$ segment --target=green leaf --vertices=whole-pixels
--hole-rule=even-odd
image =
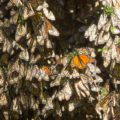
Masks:
[[[98,52],[102,52],[102,49],[98,48],[97,52],[98,50]]]
[[[7,97],[9,94],[9,90],[7,90],[6,93]]]
[[[113,33],[115,28],[116,27],[111,26],[110,29],[111,33]]]
[[[120,37],[118,40],[118,45],[120,42]]]
[[[115,8],[111,7],[108,6],[104,8],[105,13],[109,16],[111,13],[114,13],[114,9]]]
[[[73,51],[71,54],[72,58],[73,57],[77,55],[76,51]]]
[[[107,95],[108,94],[108,90],[104,87],[100,87],[101,90],[100,99],[104,98],[106,94]]]
[[[107,48],[98,48],[98,50],[96,51],[101,52],[109,49]]]

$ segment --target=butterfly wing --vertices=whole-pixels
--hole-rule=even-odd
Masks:
[[[49,68],[47,66],[43,65],[44,70],[49,74],[51,72]]]
[[[82,69],[85,67],[86,67],[86,66],[89,62],[93,62],[94,60],[94,58],[92,58],[87,55],[81,54],[83,55],[74,56],[74,59],[73,57],[71,65],[79,68]]]

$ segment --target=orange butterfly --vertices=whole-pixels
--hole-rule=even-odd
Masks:
[[[51,72],[51,71],[48,67],[43,65],[43,67],[47,74],[50,74]]]
[[[94,58],[87,56],[89,55],[81,54],[77,55],[79,56],[74,56],[71,62],[71,66],[73,67],[77,67],[81,69],[85,68],[89,62],[94,62],[96,60]]]

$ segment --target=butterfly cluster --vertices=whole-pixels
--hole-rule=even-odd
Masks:
[[[46,1],[34,0],[36,1],[30,0],[11,0],[7,1],[0,1],[1,9],[2,7],[1,14],[4,16],[0,16],[0,97],[0,109],[6,107],[7,109],[8,103],[12,112],[10,116],[8,114],[7,117],[11,117],[11,119],[16,119],[13,114],[24,116],[28,115],[23,115],[23,111],[25,110],[27,111],[30,107],[33,111],[37,111],[36,116],[40,116],[39,105],[41,102],[43,106],[49,102],[49,100],[47,101],[48,96],[43,95],[43,85],[46,90],[49,82],[49,75],[52,73],[49,67],[51,63],[50,59],[54,59],[54,51],[52,50],[53,46],[52,42],[49,38],[49,34],[56,37],[60,36],[58,30],[54,27],[50,21],[55,21],[55,17],[53,13],[49,10],[49,6]],[[8,109],[3,113],[6,118],[5,113],[9,113]],[[4,9],[7,12],[3,13]],[[45,113],[47,109],[45,106]],[[49,49],[49,52],[46,51]],[[34,98],[37,97],[37,99]],[[44,107],[43,110],[44,112]]]
[[[119,15],[118,11],[119,7],[119,1],[117,0],[101,1],[104,7],[97,24],[94,23],[88,27],[82,27],[78,30],[79,25],[77,25],[77,34],[76,32],[76,23],[82,24],[86,25],[87,20],[83,21],[81,20],[89,17],[89,15],[84,17],[83,9],[90,9],[90,12],[94,12],[91,8],[91,4],[87,4],[83,2],[83,6],[80,7],[78,3],[82,3],[79,0],[75,3],[77,7],[74,7],[74,2],[72,1],[56,0],[51,2],[46,0],[6,0],[0,2],[1,11],[0,9],[0,105],[1,113],[4,117],[1,118],[10,119],[48,119],[51,117],[61,119],[66,119],[65,113],[69,114],[71,118],[78,114],[78,116],[84,116],[83,119],[90,119],[94,116],[99,119],[107,119],[108,115],[111,114],[115,117],[115,112],[119,105],[116,108],[118,98],[117,94],[119,81],[119,66],[116,67],[120,60],[119,56],[120,52],[119,39]],[[108,81],[112,80],[113,87],[117,89],[113,91],[110,86],[102,76],[104,71],[97,58],[100,51],[103,59],[103,65],[106,69],[110,64],[110,70],[112,71],[109,75]],[[57,26],[64,17],[68,20],[67,22],[60,24],[60,30]],[[51,5],[56,3],[56,12],[58,9],[58,15],[54,15],[53,12],[55,5]],[[81,12],[81,16],[77,15],[77,10]],[[71,20],[66,18],[67,15],[71,16]],[[79,32],[86,34],[78,36]],[[57,20],[60,16],[60,20],[57,24]],[[65,31],[62,27],[66,26]],[[64,7],[67,6],[64,13]],[[98,6],[97,2],[94,6]],[[90,108],[89,111],[85,108]],[[72,24],[70,26],[70,20]],[[89,38],[89,41],[85,40]],[[83,115],[83,111],[86,113]],[[65,38],[67,42],[64,41]],[[92,42],[92,46],[90,42]]]
[[[120,6],[120,1],[118,0],[103,0],[101,2],[103,6],[102,8],[102,12],[100,15],[97,25],[95,24],[94,23],[89,26],[85,33],[85,37],[90,40],[88,41],[94,42],[94,45],[99,47],[100,45],[100,48],[98,48],[97,52],[101,52],[101,55],[103,59],[103,66],[108,69],[110,78],[108,77],[107,76],[109,82],[108,85],[110,87],[110,83],[114,86],[114,90],[118,92],[119,84],[119,68],[120,58],[119,43],[120,25],[119,27],[120,20],[120,16],[118,10],[119,12]],[[116,98],[111,96],[118,94],[116,93],[110,92],[112,93],[107,93],[107,95],[101,100],[100,100],[96,106],[96,109],[99,114],[101,118],[108,120],[111,114],[112,118],[113,117],[112,119],[119,119],[119,115],[115,115],[115,107],[117,103],[116,100],[113,100],[113,98]],[[111,103],[112,105],[110,108],[109,103],[110,104],[111,100],[115,104]],[[113,88],[110,88],[109,88],[108,92],[109,91],[112,89],[113,92]],[[103,111],[103,117],[102,115],[100,111]]]
[[[116,62],[118,63],[120,62],[119,53],[119,36],[118,36],[120,32],[119,29],[119,25],[120,19],[119,21],[119,16],[116,10],[119,9],[119,1],[117,1],[117,0],[113,2],[112,0],[111,1],[107,2],[109,1],[104,1],[103,3],[104,7],[103,12],[100,16],[99,18],[98,25],[94,24],[93,24],[86,30],[85,35],[86,38],[89,38],[89,41],[94,41],[95,46],[104,45],[104,47],[99,49],[98,48],[98,52],[102,52],[102,56],[104,59],[103,65],[107,68],[111,61],[111,60]],[[109,11],[109,15],[107,14]]]

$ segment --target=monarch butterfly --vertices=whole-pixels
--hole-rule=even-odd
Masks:
[[[15,38],[15,39],[17,42],[27,34],[27,23],[25,23],[25,25],[18,24],[16,31]]]
[[[104,12],[104,14],[101,14],[98,22],[98,30],[100,30],[107,22],[107,16]]]
[[[68,81],[64,86],[63,89],[62,89],[58,92],[56,96],[58,97],[59,101],[66,100],[68,101],[71,97],[72,95],[72,90]]]
[[[91,42],[96,40],[97,38],[97,26],[94,24],[93,24],[86,30],[85,34],[85,38],[89,38],[89,42],[90,40]]]
[[[30,3],[34,9],[38,9],[36,8],[40,5],[41,7],[43,4],[43,0],[31,0],[27,1],[30,2]]]
[[[25,50],[21,51],[20,55],[19,53],[19,58],[25,60],[25,61],[29,61],[29,54],[26,48]]]
[[[104,107],[108,105],[111,101],[111,100],[115,94],[114,95],[115,92],[113,90],[112,92],[107,94],[102,100],[100,100],[96,106],[99,107]]]
[[[118,63],[116,63],[112,71],[111,72],[112,76],[115,77],[119,78],[120,76],[120,64]]]
[[[53,36],[59,36],[60,33],[58,31],[49,21],[50,20],[45,19],[44,30],[46,26],[46,28],[48,33]],[[46,31],[46,30],[45,29],[45,31]]]
[[[84,74],[80,74],[79,77],[80,75],[80,80],[74,84],[76,92],[80,98],[82,97],[86,97],[90,96],[90,92],[89,89],[90,89],[88,85],[90,81],[91,83],[93,81],[92,77],[88,77],[88,76]]]
[[[54,21],[55,19],[55,17],[52,11],[50,11],[46,8],[43,8],[43,12],[47,19],[52,20]]]
[[[6,95],[3,93],[0,95],[0,106],[7,105],[8,102],[7,99]]]
[[[48,72],[48,74],[51,73],[51,70],[46,66],[44,64],[43,67],[47,74]]]
[[[115,96],[115,92],[113,90],[112,92],[107,94],[104,98],[97,103],[96,108],[97,113],[101,116],[99,117],[102,118],[101,112],[100,111],[102,110],[106,113],[107,108],[108,110],[109,105],[113,100],[113,99]]]
[[[71,66],[80,68],[81,69],[85,68],[88,63],[90,62],[94,62],[96,60],[94,58],[90,57],[87,55],[83,54],[79,54],[79,55],[73,57],[72,61],[71,62]]]
[[[0,86],[3,86],[4,84],[4,75],[2,69],[0,67]]]
[[[31,4],[29,3],[27,3],[24,9],[24,13],[23,16],[24,20],[26,20],[30,17],[35,15],[35,13],[33,9]]]
[[[7,5],[6,8],[9,9],[13,6],[17,6],[18,7],[22,5],[22,4],[21,0],[10,0]]]

